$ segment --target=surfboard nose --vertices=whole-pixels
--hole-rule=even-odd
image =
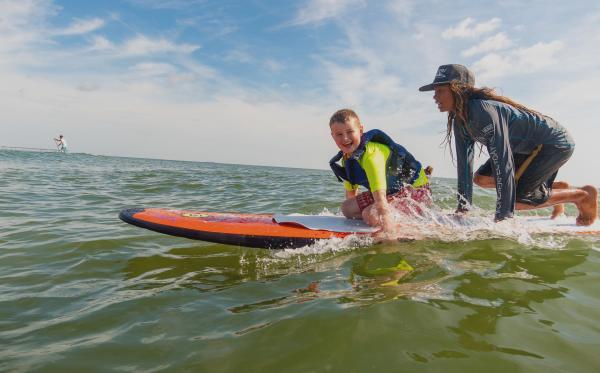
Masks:
[[[134,218],[134,214],[142,212],[146,209],[142,208],[131,208],[127,209],[123,209],[119,214],[119,218],[123,221],[130,224],[134,224],[134,226],[136,221],[138,221]]]

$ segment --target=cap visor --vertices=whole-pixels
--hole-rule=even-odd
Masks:
[[[434,90],[434,84],[432,83],[427,85],[426,85],[419,88],[419,91],[430,91]]]
[[[451,81],[444,81],[440,82],[436,82],[423,86],[419,88],[419,91],[432,91],[437,86],[446,85],[451,83]]]

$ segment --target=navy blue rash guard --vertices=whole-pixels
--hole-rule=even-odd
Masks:
[[[470,131],[466,130],[464,126],[455,120],[453,124],[457,161],[457,169],[459,208],[463,208],[472,203],[473,175],[474,141],[479,142],[486,147],[492,163],[493,174],[496,181],[497,200],[495,218],[501,220],[513,216],[516,196],[515,169],[514,165],[513,154],[530,154],[537,145],[550,146],[562,149],[575,147],[574,142],[567,130],[552,118],[546,116],[533,114],[494,100],[476,99],[470,99],[468,105],[468,126]]]

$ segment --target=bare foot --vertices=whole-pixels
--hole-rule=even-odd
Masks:
[[[593,185],[587,185],[579,188],[587,192],[587,196],[579,203],[577,205],[580,213],[576,220],[577,225],[584,226],[588,226],[592,224],[597,217],[598,213],[598,191]]]

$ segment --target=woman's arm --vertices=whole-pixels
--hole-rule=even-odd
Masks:
[[[492,169],[496,185],[497,200],[496,205],[495,220],[500,221],[513,216],[515,205],[516,187],[514,162],[510,140],[507,113],[494,106],[487,102],[482,100],[478,105],[472,107],[472,117],[473,125],[478,127],[485,138],[485,143],[491,161]]]
[[[457,169],[458,193],[457,197],[458,201],[457,212],[467,212],[472,202],[473,178],[474,141],[462,126],[464,125],[456,122],[453,123],[453,130],[455,141],[455,145]]]

